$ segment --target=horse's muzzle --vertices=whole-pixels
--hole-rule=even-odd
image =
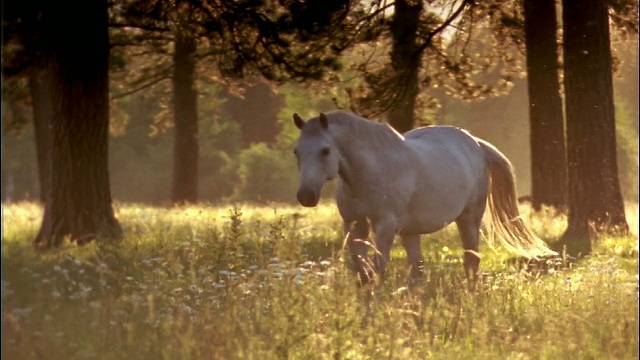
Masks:
[[[305,188],[300,188],[297,193],[297,198],[299,202],[302,206],[309,207],[314,207],[318,204],[319,200],[319,196],[312,190]]]

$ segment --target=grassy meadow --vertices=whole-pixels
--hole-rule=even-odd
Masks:
[[[543,270],[524,271],[501,249],[482,244],[482,284],[476,293],[468,293],[461,261],[462,253],[455,225],[423,238],[427,275],[419,285],[408,286],[405,253],[399,245],[394,249],[386,280],[375,287],[359,287],[349,268],[349,252],[344,250],[342,228],[337,210],[330,203],[311,210],[289,205],[262,207],[251,206],[159,208],[129,204],[115,204],[116,213],[125,231],[125,239],[117,244],[95,242],[83,247],[67,244],[57,250],[37,252],[30,246],[40,224],[42,209],[33,203],[3,204],[2,267],[2,358],[11,359],[447,359],[638,359],[638,206],[629,209],[629,221],[635,235],[597,240],[592,256],[576,261],[563,260]],[[548,212],[529,214],[524,207],[524,218],[543,239],[556,239],[562,232],[567,221]]]

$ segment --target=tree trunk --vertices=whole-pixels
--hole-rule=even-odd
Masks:
[[[46,204],[51,193],[51,166],[52,144],[53,90],[53,75],[48,63],[46,63],[41,71],[32,71],[29,75],[29,87],[32,99],[33,115],[33,120],[38,167],[40,191],[39,199],[42,203]]]
[[[558,58],[556,34],[556,12],[554,0],[524,0],[527,74],[529,101],[531,161],[531,194],[533,208],[537,211],[541,210],[541,205],[546,205],[561,209],[566,209],[567,177],[566,156],[563,115],[558,72]]]
[[[197,93],[194,82],[195,63],[193,58],[196,47],[194,39],[178,29],[176,36],[174,59],[173,89],[174,99],[175,128],[173,188],[171,198],[174,203],[195,203],[198,198],[198,127],[197,104]]]
[[[48,5],[45,15],[47,39],[53,50],[52,63],[53,69],[52,168],[50,201],[46,203],[42,226],[35,242],[36,246],[43,247],[59,246],[67,235],[73,242],[84,243],[97,238],[110,239],[122,237],[122,231],[113,213],[108,172],[108,130],[109,126],[108,107],[108,67],[109,51],[107,1],[66,0]]]
[[[568,228],[563,237],[564,242],[578,251],[585,253],[590,252],[590,237],[599,231],[628,233],[628,226],[625,218],[624,205],[620,190],[616,157],[616,139],[612,81],[612,63],[609,38],[608,13],[606,1],[563,0],[564,56],[567,128],[568,168],[569,187],[568,192]]]
[[[414,113],[416,98],[419,92],[419,81],[418,77],[422,52],[417,41],[419,30],[420,18],[423,8],[422,1],[396,0],[394,4],[394,12],[391,27],[392,40],[391,61],[395,79],[394,84],[396,88],[394,92],[395,99],[388,113],[388,119],[391,126],[401,133],[411,130],[414,126]]]

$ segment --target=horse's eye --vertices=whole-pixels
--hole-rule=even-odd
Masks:
[[[295,150],[294,148],[293,153],[295,156],[298,156],[298,152],[296,148]]]
[[[326,156],[329,155],[330,151],[331,150],[327,147],[323,148],[322,148],[320,153],[321,153],[322,156]]]

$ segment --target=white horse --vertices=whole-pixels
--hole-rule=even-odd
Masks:
[[[479,243],[481,222],[488,202],[493,224],[501,243],[511,251],[530,258],[556,254],[528,230],[519,215],[512,168],[509,160],[492,145],[471,135],[465,131],[451,126],[429,126],[412,130],[402,135],[386,124],[376,123],[343,111],[336,111],[318,116],[305,122],[297,113],[293,115],[294,124],[302,131],[295,150],[300,173],[300,186],[296,196],[301,205],[308,207],[317,206],[322,188],[326,181],[339,178],[337,205],[343,220],[349,248],[361,281],[368,282],[373,276],[367,254],[370,247],[367,243],[371,226],[375,236],[374,269],[383,276],[395,235],[399,235],[406,250],[412,276],[420,276],[423,270],[423,257],[419,243],[420,235],[434,232],[453,222],[457,224],[464,248],[464,268],[471,287],[475,285],[479,267]]]

